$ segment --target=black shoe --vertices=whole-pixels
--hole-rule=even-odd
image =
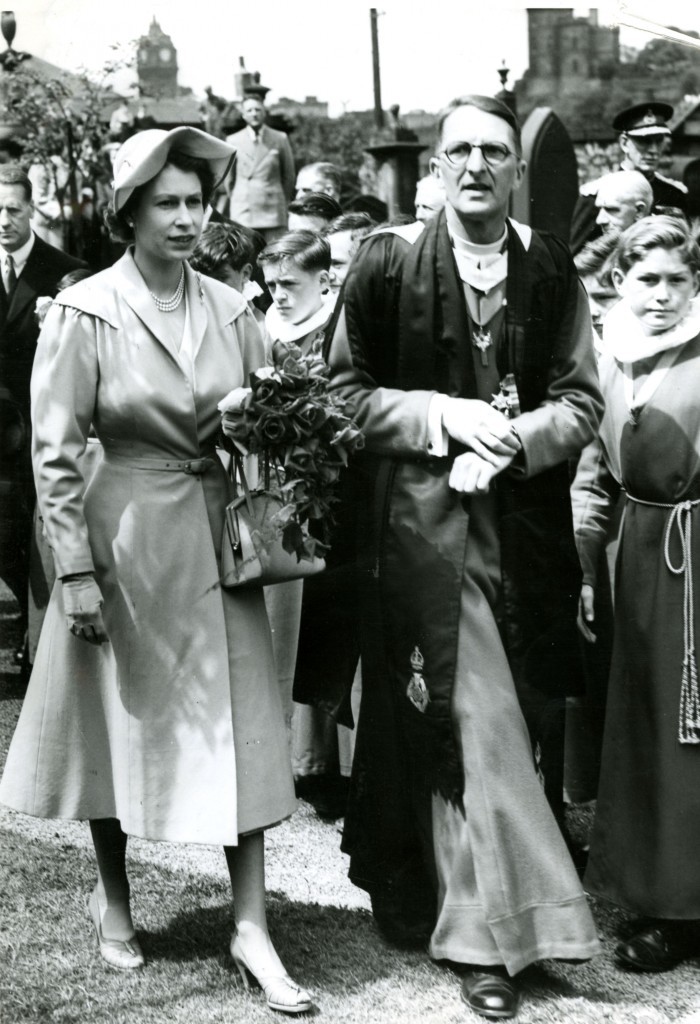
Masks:
[[[516,1016],[520,1002],[520,992],[514,979],[508,975],[504,967],[481,968],[470,971],[463,976],[461,987],[461,999],[473,1011],[489,1019],[508,1019]]]
[[[673,969],[685,960],[697,956],[700,952],[700,943],[697,937],[690,934],[690,929],[682,924],[667,922],[652,922],[637,932],[628,939],[619,943],[615,950],[615,957],[619,964],[637,971],[650,972],[663,972]]]

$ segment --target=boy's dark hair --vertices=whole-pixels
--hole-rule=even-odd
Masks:
[[[369,214],[364,212],[352,212],[343,214],[333,220],[323,232],[325,237],[342,232],[350,232],[352,241],[354,242],[364,237],[376,227],[375,221],[371,218]]]
[[[329,223],[342,214],[342,209],[335,199],[325,193],[311,192],[289,203],[288,211],[295,214],[320,217]]]
[[[289,232],[267,246],[258,257],[258,265],[262,266],[288,259],[293,262],[302,270],[309,272],[326,270],[330,270],[330,246],[327,240],[316,232],[307,230]]]
[[[263,237],[258,233],[235,222],[216,222],[208,225],[203,232],[190,260],[192,267],[202,273],[221,280],[223,268],[228,266],[239,273],[246,264],[255,265],[258,256],[265,245]]]

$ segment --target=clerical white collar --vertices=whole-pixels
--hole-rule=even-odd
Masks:
[[[279,312],[274,305],[268,308],[265,319],[267,332],[273,341],[296,341],[304,337],[311,332],[325,326],[334,309],[337,294],[330,292],[323,302],[322,306],[313,314],[305,320],[297,324],[287,322],[280,317]]]

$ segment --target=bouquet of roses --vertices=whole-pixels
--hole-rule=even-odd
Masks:
[[[294,343],[277,341],[273,348],[273,365],[255,370],[250,376],[250,388],[239,388],[229,394],[218,406],[225,416],[224,428],[226,436],[240,451],[259,455],[265,490],[280,499],[280,508],[273,518],[273,525],[287,552],[296,552],[298,559],[308,559],[326,554],[333,519],[333,506],[338,500],[335,493],[341,469],[347,464],[349,455],[363,447],[363,435],[345,412],[343,400],[328,389],[329,369],[319,353],[304,355]]]

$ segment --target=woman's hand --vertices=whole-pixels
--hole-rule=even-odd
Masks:
[[[581,588],[577,620],[577,625],[579,630],[586,641],[590,643],[595,643],[597,638],[595,634],[590,627],[594,622],[595,618],[594,611],[594,589],[592,585],[584,583]]]
[[[449,486],[460,493],[471,494],[484,494],[488,493],[491,481],[510,464],[516,453],[511,450],[508,454],[500,456],[494,461],[487,461],[474,452],[467,452],[456,457],[453,463],[449,480]]]
[[[96,646],[109,641],[101,611],[103,600],[101,592],[91,573],[83,573],[62,578],[62,594],[65,614],[70,630],[75,636]]]
[[[521,443],[511,429],[511,422],[500,412],[482,400],[450,398],[445,402],[442,414],[443,425],[450,437],[469,448],[484,460],[496,467],[498,472],[505,468],[500,460],[509,455],[507,466],[521,447]]]

